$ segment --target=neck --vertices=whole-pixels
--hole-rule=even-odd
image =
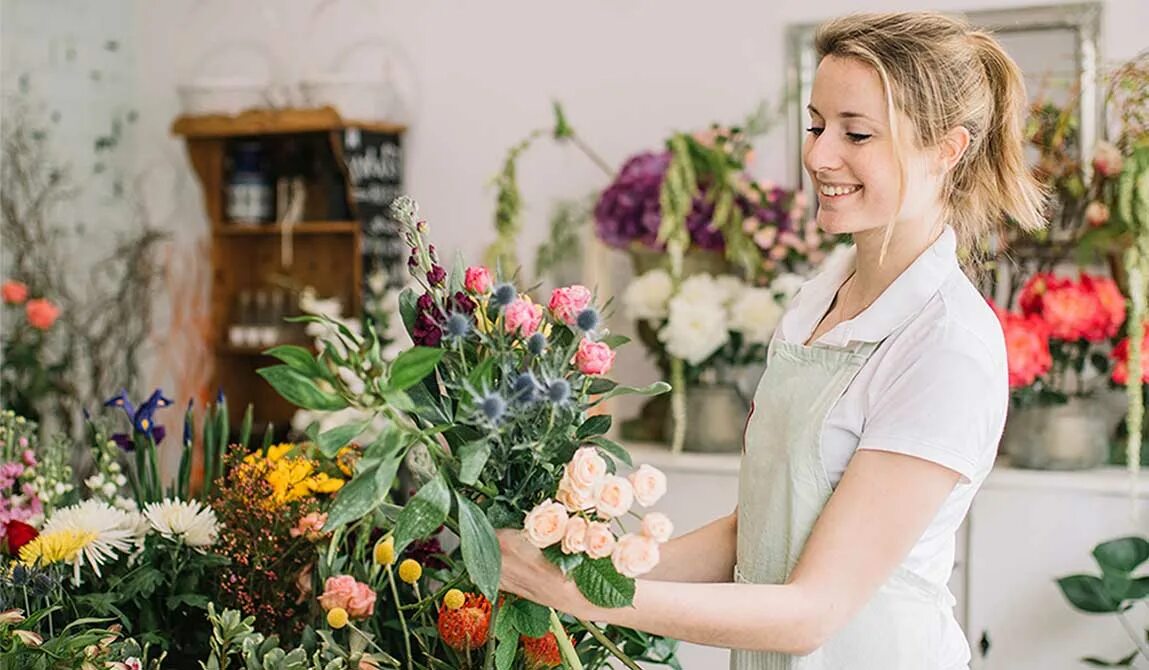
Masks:
[[[853,290],[859,303],[868,304],[874,300],[932,244],[942,234],[943,226],[940,220],[927,221],[900,221],[896,223],[884,255],[882,249],[886,234],[886,226],[856,233],[853,238],[857,248]]]

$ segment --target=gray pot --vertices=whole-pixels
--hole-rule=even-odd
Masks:
[[[1066,404],[1010,409],[1002,441],[1002,450],[1016,467],[1045,470],[1077,470],[1093,468],[1103,463],[1107,457],[1111,419],[1110,412],[1102,399],[1073,397]]]
[[[742,446],[743,432],[747,417],[748,405],[734,384],[688,386],[686,393],[686,433],[683,447],[685,451],[716,453],[739,452]],[[668,410],[665,425],[665,435],[669,441],[673,435],[674,425],[673,412]]]

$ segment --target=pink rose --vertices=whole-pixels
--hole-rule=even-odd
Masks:
[[[554,289],[551,295],[548,307],[555,317],[569,325],[574,324],[579,313],[588,307],[592,298],[592,293],[583,285],[573,285],[568,287]]]
[[[531,544],[542,550],[563,539],[569,519],[565,507],[560,503],[548,499],[541,503],[528,513],[524,521],[524,530]]]
[[[28,289],[24,283],[13,280],[9,280],[4,282],[0,288],[0,295],[5,303],[12,304],[21,304],[27,299]]]
[[[588,523],[584,518],[576,516],[569,519],[567,526],[566,531],[562,540],[561,549],[565,554],[574,554],[586,551],[586,543]]]
[[[576,450],[571,460],[565,467],[565,471],[574,486],[585,491],[595,489],[600,485],[607,474],[607,465],[605,460],[599,453],[597,448],[592,446],[585,446]]]
[[[659,544],[654,540],[643,535],[627,534],[618,539],[611,556],[613,565],[618,572],[624,576],[634,578],[646,573],[653,569],[659,561]]]
[[[1097,144],[1092,161],[1095,169],[1098,173],[1105,177],[1112,177],[1121,173],[1123,169],[1123,157],[1120,151],[1117,147],[1110,143],[1102,141]]]
[[[344,608],[352,619],[365,619],[373,614],[376,597],[375,592],[366,584],[356,581],[353,577],[346,575],[328,577],[325,583],[324,592],[318,600],[326,612],[338,607]]]
[[[609,346],[601,342],[594,342],[584,337],[580,342],[574,360],[579,371],[586,375],[604,375],[612,368],[615,357],[615,352],[611,350]]]
[[[514,334],[517,330],[522,337],[528,337],[537,331],[541,322],[543,311],[541,305],[534,305],[529,298],[522,297],[517,299],[505,308],[505,326],[506,332]]]
[[[607,519],[623,516],[631,509],[634,501],[634,491],[629,481],[616,475],[610,475],[605,478],[597,500],[595,504],[596,511],[600,517]]]
[[[21,459],[26,466],[31,467],[35,467],[37,464],[37,460],[34,452],[30,449],[25,449],[21,455]]]
[[[601,484],[591,488],[585,488],[577,486],[570,477],[569,472],[564,472],[555,498],[571,512],[583,511],[593,508],[597,500]]]
[[[612,555],[616,545],[616,540],[608,525],[600,522],[590,522],[587,527],[585,539],[587,556],[592,559],[599,559]]]
[[[660,543],[668,541],[673,533],[673,524],[666,515],[656,512],[652,512],[644,515],[641,526],[641,534],[654,540]]]
[[[35,299],[27,302],[25,309],[28,323],[35,328],[42,330],[47,330],[54,324],[60,313],[59,308],[49,301],[45,299]]]
[[[465,269],[465,279],[464,284],[466,289],[473,294],[484,294],[488,292],[492,285],[493,281],[490,270],[482,266],[472,266]]]
[[[667,480],[665,474],[650,465],[644,464],[629,476],[634,492],[635,500],[644,507],[651,507],[664,495],[667,489]]]
[[[1084,216],[1088,224],[1095,227],[1103,225],[1110,219],[1110,211],[1106,204],[1099,201],[1091,201],[1084,212]]]
[[[289,530],[291,537],[296,537],[305,536],[308,541],[315,541],[321,538],[323,534],[323,527],[326,523],[329,516],[325,513],[313,512],[302,517],[299,521],[296,526]]]

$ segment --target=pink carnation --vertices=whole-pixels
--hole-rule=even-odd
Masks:
[[[574,324],[579,313],[588,307],[592,298],[592,293],[583,285],[573,285],[569,287],[557,288],[552,292],[548,307],[555,317],[569,325]]]
[[[615,352],[609,346],[602,342],[594,342],[584,337],[580,342],[574,361],[579,371],[586,375],[604,375],[612,368],[615,357]]]
[[[352,619],[365,619],[373,614],[377,594],[366,584],[356,581],[353,577],[346,575],[328,577],[325,583],[324,592],[318,600],[326,612],[338,607],[343,608]]]
[[[528,337],[537,331],[542,320],[543,311],[541,305],[536,305],[527,298],[518,298],[505,308],[505,328],[507,332],[513,334],[517,332],[523,337]]]

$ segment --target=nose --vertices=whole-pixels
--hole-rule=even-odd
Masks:
[[[808,134],[803,147],[803,161],[806,169],[813,177],[820,173],[832,172],[842,166],[841,153],[841,146],[827,127],[820,135]]]

